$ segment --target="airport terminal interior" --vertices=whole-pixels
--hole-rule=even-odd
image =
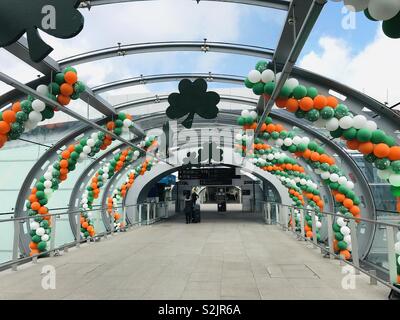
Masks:
[[[0,13],[0,300],[56,299],[99,300],[398,300],[400,296],[400,67],[400,0],[97,0],[39,1],[1,0]]]

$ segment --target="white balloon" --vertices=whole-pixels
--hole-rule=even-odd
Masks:
[[[103,172],[108,173],[109,172],[109,168],[110,167],[107,166],[103,167],[102,171],[103,169]]]
[[[30,229],[33,230],[37,230],[40,226],[40,224],[38,222],[34,221],[33,220],[30,224]]]
[[[400,174],[394,174],[390,175],[389,179],[389,183],[394,186],[399,187],[400,187]]]
[[[273,71],[269,69],[266,69],[266,70],[262,72],[261,77],[262,82],[267,83],[273,81],[275,77],[275,75]]]
[[[83,152],[81,153],[80,153],[78,162],[79,161],[81,161],[86,159],[87,158],[87,154]]]
[[[45,103],[40,100],[37,100],[37,99],[32,102],[32,109],[37,112],[42,112],[45,108],[46,107]]]
[[[47,96],[49,92],[48,87],[45,85],[39,85],[36,89],[37,92],[42,95]]]
[[[250,82],[254,84],[260,82],[261,80],[261,73],[257,70],[251,70],[248,75],[248,78]]]
[[[347,178],[344,176],[340,176],[338,180],[338,183],[341,185],[345,185],[347,182]]]
[[[337,224],[341,227],[346,226],[346,223],[343,217],[338,217],[337,220]]]
[[[373,131],[377,130],[378,126],[377,126],[376,122],[372,121],[373,120],[368,120],[365,125],[365,128],[370,130]]]
[[[294,78],[291,78],[286,81],[286,85],[292,90],[299,85],[299,81],[298,80]]]
[[[285,138],[284,141],[285,146],[289,146],[288,147],[292,145],[293,143],[292,139],[290,138]]]
[[[350,229],[350,228],[346,226],[342,226],[340,229],[340,231],[344,236],[349,235],[350,235],[351,230]]]
[[[257,119],[257,112],[253,111],[252,112],[251,110],[250,115],[253,119]]]
[[[363,11],[368,8],[369,0],[344,0],[344,4],[348,10],[355,12]]]
[[[353,119],[353,124],[354,128],[359,129],[364,128],[367,122],[367,118],[365,116],[361,115],[356,115]]]
[[[346,116],[342,117],[339,121],[339,126],[343,129],[348,129],[352,127],[353,127],[353,118],[352,118],[349,116]]]
[[[310,142],[310,138],[308,137],[303,137],[302,139],[302,143],[306,144],[307,146]]]
[[[44,191],[44,193],[48,196],[52,194],[53,190],[50,188],[46,188]]]
[[[247,110],[243,110],[241,113],[241,116],[244,117],[251,115],[249,114],[251,113]]]
[[[45,233],[45,229],[41,227],[40,227],[36,229],[36,235],[41,236],[43,236]]]
[[[398,14],[400,10],[400,1],[396,0],[370,0],[368,7],[369,12],[372,17],[377,20],[388,20],[392,18]]]
[[[35,111],[31,111],[29,114],[29,120],[34,123],[38,123],[38,122],[42,121],[42,116],[40,112]]]
[[[322,172],[321,177],[321,178],[325,180],[330,178],[331,175],[330,172],[326,171],[324,172]]]
[[[45,188],[51,188],[52,186],[52,182],[49,180],[45,180],[43,184],[44,184]]]
[[[378,177],[382,179],[383,180],[387,180],[390,176],[391,175],[393,174],[393,171],[389,169],[385,169],[387,170],[377,170],[377,173]]]
[[[330,175],[330,181],[333,182],[337,182],[339,178],[338,174],[334,173]]]
[[[137,150],[134,151],[134,156],[139,157],[140,156],[140,152]]]
[[[302,142],[302,138],[298,136],[295,136],[293,139],[293,143],[296,145],[300,144]]]
[[[317,221],[316,224],[316,226],[318,229],[322,227],[322,223],[319,221]]]
[[[91,134],[91,139],[96,140],[94,141],[98,140],[98,134],[99,133],[95,132]]]
[[[325,126],[328,131],[334,131],[338,129],[339,127],[339,120],[336,118],[332,118],[330,119],[326,122]]]
[[[49,239],[49,235],[47,234],[43,234],[45,235],[41,236],[41,240],[47,242]]]
[[[87,145],[83,147],[83,153],[88,154],[91,152],[91,147]]]
[[[302,185],[306,185],[307,183],[308,182],[304,179],[300,179],[300,184]]]
[[[275,82],[278,82],[280,79],[282,75],[282,72],[280,72],[276,74],[275,78]]]
[[[37,122],[34,122],[30,120],[29,120],[27,121],[26,121],[24,125],[25,127],[25,131],[27,131],[35,129],[37,126]]]
[[[132,121],[129,119],[125,119],[123,122],[124,127],[128,128],[132,125]]]
[[[347,244],[351,244],[352,243],[351,236],[349,233],[348,235],[344,236],[344,239],[343,239]]]
[[[90,138],[91,139],[88,139],[86,144],[88,145],[86,146],[93,147],[95,144],[95,140],[94,140]]]
[[[347,180],[346,185],[347,188],[352,190],[352,188],[353,190],[355,186],[354,183],[352,181],[348,181]]]
[[[53,178],[52,173],[53,172],[47,172],[44,174],[44,178],[47,180],[51,180]]]
[[[399,255],[400,255],[400,242],[396,242],[395,245],[395,253]]]

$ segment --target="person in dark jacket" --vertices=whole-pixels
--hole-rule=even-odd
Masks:
[[[194,210],[194,206],[196,205],[196,202],[198,198],[199,197],[195,191],[192,191],[191,197],[192,203],[192,207]]]
[[[184,202],[184,210],[186,218],[186,224],[190,223],[192,219],[192,212],[193,208],[192,204],[192,200],[190,196],[190,194],[187,194],[185,199]]]

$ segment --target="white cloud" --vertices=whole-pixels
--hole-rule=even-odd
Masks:
[[[341,82],[346,84],[382,102],[387,101],[387,92],[389,93],[388,98],[389,105],[392,105],[400,101],[400,87],[399,82],[400,66],[398,52],[400,52],[400,41],[386,37],[381,30],[379,25],[377,34],[373,41],[357,54],[353,54],[351,44],[347,43],[342,39],[326,36],[320,38],[319,44],[322,49],[322,53],[317,53],[313,51],[305,55],[299,63],[299,66]]]

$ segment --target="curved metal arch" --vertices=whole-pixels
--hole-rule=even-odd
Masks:
[[[306,131],[308,134],[317,138],[333,148],[346,162],[351,164],[352,170],[358,177],[362,187],[366,189],[363,193],[368,199],[372,199],[372,194],[368,183],[359,167],[349,155],[338,145],[320,133],[313,130],[306,124],[302,124],[296,119],[289,119],[288,115],[278,111],[272,111],[271,117],[290,125],[294,125]],[[77,136],[91,129],[89,126],[84,126],[77,130],[57,143],[54,147],[50,149],[41,157],[28,174],[24,182],[19,194],[16,206],[16,211],[18,215],[22,215],[25,201],[29,192],[30,186],[33,180],[37,175],[43,165],[49,158],[54,157],[54,150],[59,149]],[[157,119],[154,114],[137,119],[140,123],[146,124],[149,129],[155,127],[154,121]],[[230,120],[229,124],[236,124],[236,118],[239,113],[222,111],[219,115],[226,117],[226,120]],[[25,247],[25,253],[29,250],[27,242],[22,240],[25,233],[22,229],[20,239],[21,249]],[[250,103],[249,98],[243,101],[239,97],[235,97],[232,102],[239,103]],[[161,118],[161,125],[165,118],[165,114],[163,112],[158,118]],[[372,201],[368,208],[374,210],[375,208],[373,200]],[[252,98],[252,106],[255,106],[257,101]],[[98,123],[102,123],[106,121],[106,119],[98,120]]]
[[[209,1],[228,2],[240,4],[251,5],[270,8],[287,11],[290,5],[290,1],[284,0],[202,0],[205,1]],[[82,2],[80,5],[81,8],[90,8],[94,6],[98,6],[111,4],[131,2],[146,1],[151,1],[149,0],[90,0],[89,2],[82,0]],[[197,1],[200,2],[200,0]]]
[[[191,41],[167,41],[165,42],[155,42],[131,44],[111,47],[95,50],[65,58],[58,61],[61,68],[72,65],[77,65],[114,57],[118,57],[127,55],[160,52],[183,51],[204,52],[214,52],[232,54],[245,55],[267,59],[272,59],[274,51],[271,49],[262,47],[223,42],[213,42]]]

